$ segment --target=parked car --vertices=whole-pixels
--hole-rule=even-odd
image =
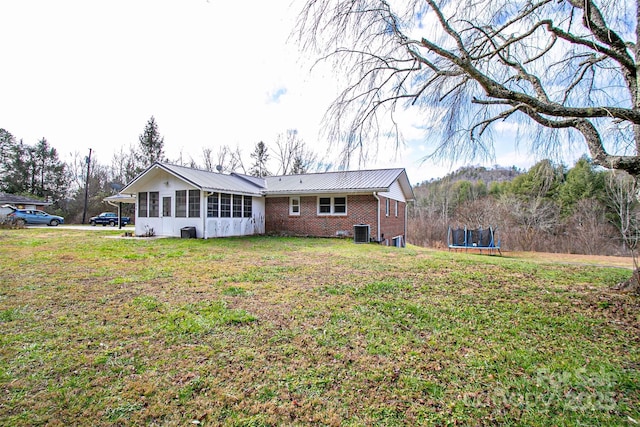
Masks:
[[[118,221],[118,217],[116,213],[108,212],[104,212],[99,215],[94,217],[91,217],[89,223],[93,226],[100,224],[104,226],[108,225],[112,226],[116,225]],[[120,225],[125,226],[130,223],[130,217],[120,217]]]
[[[7,215],[7,217],[15,219],[16,223],[31,224],[45,224],[51,226],[56,226],[60,224],[64,224],[64,218],[56,215],[51,215],[43,211],[34,209],[16,209]]]

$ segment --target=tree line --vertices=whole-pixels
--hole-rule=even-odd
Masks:
[[[597,166],[588,157],[583,157],[571,168],[546,160],[540,161],[526,172],[517,169],[468,167],[459,170],[441,179],[422,183],[415,187],[416,201],[410,210],[409,226],[412,243],[424,246],[445,247],[448,227],[495,228],[504,249],[515,250],[610,255],[628,255],[636,245],[640,208],[637,197],[637,181],[626,172],[606,170]]]
[[[222,145],[218,147],[203,147],[199,157],[179,155],[178,159],[169,159],[165,154],[165,142],[153,115],[147,122],[135,145],[120,148],[107,163],[92,156],[87,147],[88,156],[77,152],[72,154],[70,159],[63,161],[57,149],[44,138],[31,145],[18,138],[5,129],[0,128],[0,192],[26,196],[53,203],[47,210],[51,213],[63,216],[67,223],[81,223],[84,219],[111,208],[104,203],[104,198],[117,193],[125,185],[156,161],[167,162],[201,169],[226,173],[233,172],[257,176],[296,174],[329,169],[331,165],[320,161],[318,155],[311,150],[296,130],[288,130],[278,135],[270,148],[263,140],[255,144],[254,151],[250,153],[248,162],[239,146]],[[133,214],[133,206],[125,206],[126,214]]]

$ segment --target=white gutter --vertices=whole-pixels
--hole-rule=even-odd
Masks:
[[[374,197],[377,201],[377,225],[376,230],[377,228],[377,234],[376,239],[378,243],[379,243],[381,239],[380,234],[380,204],[381,202],[376,191],[374,191],[373,194]]]
[[[407,244],[408,232],[408,201],[405,201],[405,210],[404,229],[404,246],[405,248]]]
[[[207,218],[208,196],[212,193],[205,191],[201,191],[201,209],[202,215],[203,221],[202,219],[203,225],[203,239],[207,239],[207,231],[206,226],[207,222]],[[202,196],[203,194],[204,196],[203,198]]]

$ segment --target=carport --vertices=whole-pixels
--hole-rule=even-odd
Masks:
[[[118,228],[120,229],[122,228],[121,219],[120,221],[121,215],[122,203],[136,204],[136,199],[135,195],[123,194],[115,194],[117,195],[109,196],[102,200],[113,206],[118,208]]]

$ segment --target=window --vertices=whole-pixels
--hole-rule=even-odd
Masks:
[[[171,217],[171,197],[163,197],[163,205],[162,216],[165,217]]]
[[[148,198],[148,193],[146,192],[140,192],[138,195],[138,216],[141,217],[147,217],[148,215],[148,204],[147,206]]]
[[[343,196],[339,197],[318,197],[318,215],[347,215],[347,198]]]
[[[389,216],[390,212],[390,199],[386,198],[385,199],[385,215],[388,216]]]
[[[298,197],[291,197],[289,201],[289,215],[299,216],[300,214],[300,198]]]
[[[149,209],[148,216],[151,217],[159,217],[159,192],[149,192]]]
[[[235,195],[232,197],[233,203],[233,217],[236,218],[242,217],[242,196]]]
[[[218,217],[219,215],[219,193],[213,193],[208,196],[207,201],[207,217]]]
[[[395,217],[399,216],[398,215],[398,201],[395,201]]]
[[[187,199],[187,190],[177,190],[175,194],[175,217],[186,217]]]
[[[331,198],[327,197],[321,197],[323,198],[319,198],[318,205],[318,213],[323,214],[330,214],[331,212]]]
[[[221,193],[220,196],[220,217],[227,218],[231,217],[231,195],[226,193]]]
[[[337,197],[335,198],[334,199],[334,208],[333,213],[338,214],[346,214],[346,197]]]
[[[244,196],[244,200],[243,215],[246,218],[251,218],[252,216],[252,197],[250,196]]]
[[[200,190],[189,190],[189,194],[188,215],[190,217],[200,217]]]

